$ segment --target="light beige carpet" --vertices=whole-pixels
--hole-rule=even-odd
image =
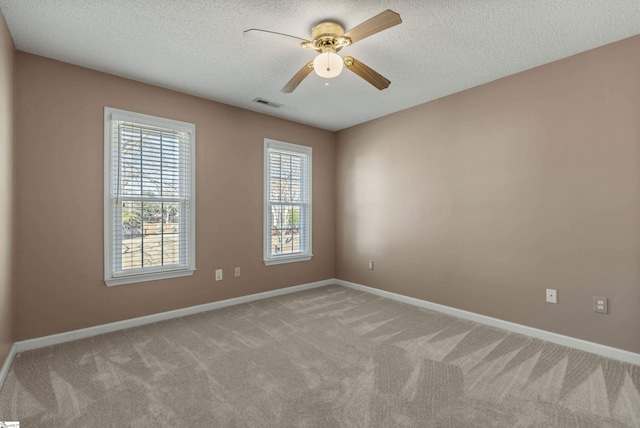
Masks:
[[[0,395],[0,420],[19,420],[22,427],[477,427],[640,427],[640,368],[531,338],[495,329],[337,286],[329,286],[23,353],[17,356]]]

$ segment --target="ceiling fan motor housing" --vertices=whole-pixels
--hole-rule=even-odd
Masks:
[[[321,22],[312,28],[312,41],[303,43],[303,46],[312,48],[321,53],[328,52],[337,52],[344,47],[351,44],[351,39],[343,36],[345,30],[337,23],[329,21]]]

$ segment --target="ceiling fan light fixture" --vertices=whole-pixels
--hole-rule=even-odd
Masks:
[[[334,52],[325,52],[320,54],[314,59],[313,64],[314,69],[317,75],[323,78],[332,78],[336,77],[341,74],[344,65],[342,57]]]

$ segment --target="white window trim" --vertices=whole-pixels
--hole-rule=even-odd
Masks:
[[[313,201],[312,196],[312,148],[310,147],[264,138],[264,172],[263,183],[264,191],[263,214],[263,257],[265,266],[289,263],[307,261],[312,259],[312,205]],[[269,153],[269,148],[271,148],[308,155],[308,164],[307,189],[305,189],[308,195],[308,248],[307,252],[298,254],[288,255],[287,254],[274,256],[270,254],[269,241],[269,236],[271,232],[269,225]]]
[[[104,246],[104,280],[107,286],[112,286],[166,279],[193,275],[196,269],[195,264],[195,214],[196,202],[195,147],[196,137],[194,124],[137,113],[113,108],[105,107],[104,112]],[[189,133],[190,186],[191,186],[189,206],[189,226],[188,231],[189,237],[187,250],[189,263],[186,267],[172,268],[148,268],[144,271],[138,271],[130,273],[114,273],[113,268],[113,256],[114,246],[112,229],[113,223],[113,217],[111,188],[112,172],[112,120],[124,120],[143,125],[180,131]]]

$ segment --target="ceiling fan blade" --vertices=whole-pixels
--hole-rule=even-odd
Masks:
[[[266,30],[252,28],[246,30],[243,32],[245,36],[259,36],[277,42],[299,46],[303,43],[308,43],[309,41],[305,39],[295,36],[277,32]]]
[[[353,28],[342,35],[350,38],[352,44],[367,37],[394,26],[400,24],[402,21],[399,14],[390,10],[386,10]]]
[[[361,62],[350,56],[346,56],[344,59],[344,63],[347,68],[359,76],[364,79],[375,87],[380,90],[386,89],[390,84],[391,82],[383,76]]]
[[[293,92],[296,88],[313,70],[313,61],[310,61],[301,68],[287,83],[280,91],[284,93],[289,93]]]

